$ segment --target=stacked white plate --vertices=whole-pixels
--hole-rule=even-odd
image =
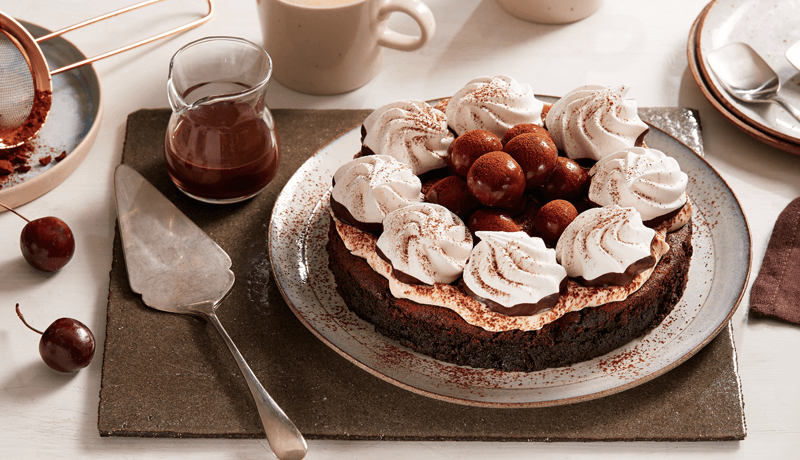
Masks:
[[[708,65],[707,56],[713,51],[731,43],[741,42],[750,45],[778,74],[782,83],[781,95],[800,109],[800,72],[785,58],[785,52],[791,45],[800,40],[800,29],[797,25],[797,18],[800,13],[800,0],[783,0],[776,2],[745,0],[713,0],[703,10],[694,23],[689,35],[687,51],[690,70],[703,94],[716,109],[743,131],[762,142],[782,150],[800,155],[800,123],[778,104],[746,103],[737,100],[726,91]]]

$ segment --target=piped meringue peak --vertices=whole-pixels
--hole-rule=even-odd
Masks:
[[[462,220],[443,206],[427,203],[420,203],[403,207],[387,215],[384,221],[384,230],[377,242],[376,249],[379,255],[391,264],[394,275],[401,281],[408,283],[404,279],[421,283],[432,285],[437,283],[448,284],[458,279],[462,273],[473,246],[471,234]]]
[[[369,155],[352,160],[339,168],[333,176],[334,185],[331,202],[334,212],[339,219],[354,225],[367,223],[380,224],[386,215],[399,208],[422,201],[421,180],[413,174],[410,167],[389,156],[379,155]],[[339,206],[344,207],[347,212],[343,213]],[[370,232],[374,229],[364,229]]]
[[[567,274],[565,269],[556,262],[555,250],[547,248],[541,238],[532,237],[524,232],[499,232],[477,231],[476,236],[481,240],[473,249],[464,271],[463,280],[467,290],[474,298],[485,302],[490,309],[508,315],[532,315],[542,310],[553,307],[558,301],[560,292],[566,281]]]
[[[524,123],[534,123],[542,126],[541,115],[544,103],[535,98],[530,85],[521,83],[508,76],[501,75],[492,77],[480,77],[472,80],[452,96],[446,108],[447,121],[452,129],[459,135],[471,130],[480,129],[488,130],[500,138],[513,126]]]
[[[686,189],[689,177],[681,170],[677,161],[658,150],[640,147],[633,147],[620,150],[602,158],[592,168],[589,173],[592,178],[588,196],[591,201],[602,206],[616,205],[635,208],[641,215],[642,220],[650,221],[682,208],[687,200]]]
[[[448,128],[447,120],[444,113],[423,101],[411,100],[404,100],[387,104],[375,110],[365,119],[363,126],[366,133],[362,144],[375,154],[388,155],[410,166],[414,174],[418,175],[428,171],[446,166],[447,150],[454,137]]]
[[[556,246],[556,256],[558,261],[566,270],[569,277],[578,279],[587,286],[624,285],[628,283],[639,273],[653,266],[656,260],[652,253],[651,245],[657,232],[643,224],[640,214],[633,208],[622,208],[617,205],[599,208],[593,208],[583,212],[565,229]]]
[[[587,85],[575,89],[557,101],[546,115],[546,126],[554,140],[556,146],[572,159],[588,158],[594,160],[598,160],[611,153],[621,149],[641,145],[642,138],[649,128],[638,116],[636,101],[629,99],[623,99],[628,90],[624,85],[614,88],[592,85]]]

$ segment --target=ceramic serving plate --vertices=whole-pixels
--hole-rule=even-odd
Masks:
[[[800,9],[800,0],[783,0],[776,2],[764,2],[748,0],[713,0],[701,16],[698,26],[696,47],[700,72],[717,100],[732,113],[756,129],[785,142],[800,143],[800,122],[776,103],[744,103],[730,95],[721,84],[707,62],[708,54],[730,43],[742,42],[751,46],[778,74],[782,83],[781,95],[800,108],[800,74],[785,57],[786,50],[800,39],[800,30],[797,26],[797,14]]]
[[[699,24],[714,3],[713,1],[700,13],[691,28],[687,42],[687,58],[691,74],[705,98],[710,102],[713,107],[738,128],[755,139],[768,145],[793,154],[800,154],[800,144],[784,140],[760,129],[731,111],[722,100],[718,99],[717,93],[705,78],[701,70],[701,64],[698,55],[697,37],[699,32]]]
[[[53,94],[51,110],[42,129],[32,141],[36,149],[29,156],[28,164],[32,168],[26,173],[14,172],[0,184],[0,202],[13,207],[20,206],[45,194],[65,180],[80,164],[88,153],[98,133],[102,109],[102,99],[98,77],[91,65],[87,65],[52,76]],[[40,44],[50,69],[56,69],[87,58],[74,45],[59,36]],[[36,25],[19,21],[34,37],[46,36],[50,31]],[[48,165],[41,165],[38,160],[46,156],[55,157],[66,151],[66,157],[61,161],[52,160]]]
[[[270,227],[270,258],[278,284],[288,304],[300,320],[327,345],[363,369],[393,384],[422,395],[461,404],[490,407],[535,407],[574,403],[613,394],[649,381],[684,362],[715,337],[728,322],[738,305],[749,275],[750,237],[747,223],[737,200],[728,186],[707,162],[683,144],[653,127],[645,140],[649,146],[667,152],[676,158],[690,178],[688,191],[695,205],[693,245],[695,249],[686,292],[679,304],[660,326],[644,337],[601,357],[567,367],[524,373],[482,369],[453,365],[414,352],[383,336],[349,310],[337,292],[334,279],[329,269],[326,249],[331,179],[337,168],[351,159],[360,147],[360,131],[356,128],[337,138],[314,155],[295,173],[276,200]]]

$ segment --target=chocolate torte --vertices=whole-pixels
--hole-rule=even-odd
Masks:
[[[418,352],[459,365],[525,372],[570,365],[610,352],[658,326],[679,301],[686,286],[692,251],[691,203],[685,193],[687,179],[673,159],[642,144],[647,127],[637,117],[635,103],[622,97],[626,90],[591,86],[577,88],[551,107],[535,100],[529,87],[503,75],[473,80],[437,109],[419,101],[399,101],[378,109],[364,121],[362,154],[336,172],[331,200],[332,213],[328,239],[329,264],[340,294],[349,308],[383,334]]]

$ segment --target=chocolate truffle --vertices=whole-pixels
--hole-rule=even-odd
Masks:
[[[540,126],[532,123],[523,123],[514,126],[505,133],[501,141],[504,147],[511,139],[521,134],[534,132],[538,129],[544,129]]]
[[[435,183],[428,191],[425,196],[425,201],[443,206],[458,216],[464,221],[480,203],[470,194],[467,184],[463,179],[457,176],[448,176]]]
[[[515,232],[521,231],[520,227],[514,221],[509,214],[501,210],[491,209],[479,209],[472,214],[468,221],[467,226],[473,233],[480,231],[492,231]]]
[[[544,205],[538,212],[533,221],[533,235],[542,238],[548,247],[555,247],[556,243],[563,232],[566,228],[578,215],[576,208],[569,202],[564,200],[554,200]]]
[[[539,129],[518,135],[508,142],[503,150],[513,157],[522,168],[526,177],[526,188],[531,189],[542,186],[554,171],[558,157],[558,150],[552,138],[547,131],[536,125],[532,125]]]
[[[558,157],[556,166],[548,179],[543,185],[541,191],[545,198],[549,200],[553,200],[560,199],[569,201],[577,198],[585,193],[590,183],[590,178],[586,169],[581,166],[575,161],[565,157]]]
[[[509,207],[514,205],[522,196],[525,190],[525,179],[524,172],[518,163],[507,153],[500,151],[494,151],[479,157],[470,168],[467,178],[467,183],[470,191],[480,203],[492,207]]]
[[[488,130],[473,130],[465,133],[454,140],[449,146],[448,167],[451,172],[462,177],[467,177],[470,168],[477,158],[489,152],[502,150],[502,144],[499,138]]]

